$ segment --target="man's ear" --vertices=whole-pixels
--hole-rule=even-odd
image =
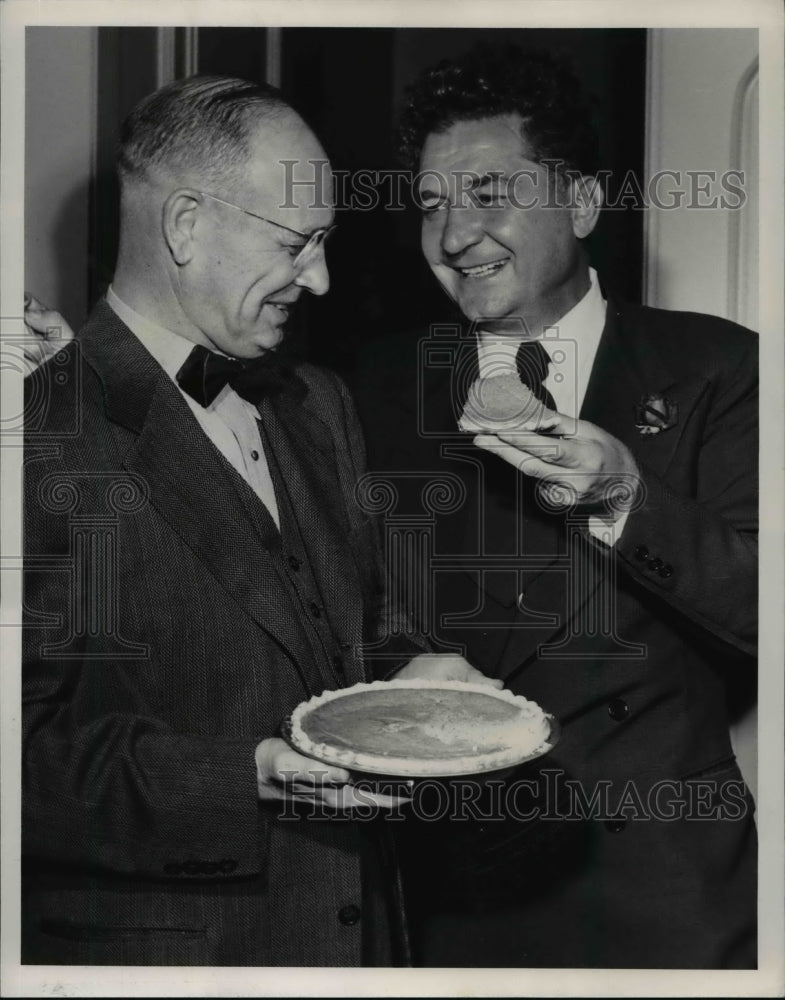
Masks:
[[[571,194],[572,202],[571,207],[573,232],[577,238],[583,238],[588,236],[596,226],[604,201],[604,196],[600,179],[590,175],[582,175],[571,179]]]
[[[164,203],[162,220],[164,236],[175,264],[182,265],[188,263],[192,258],[194,250],[194,233],[198,210],[202,200],[198,192],[192,189],[178,189],[170,194]]]

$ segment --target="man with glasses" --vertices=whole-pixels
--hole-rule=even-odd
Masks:
[[[334,224],[329,169],[324,170],[323,198],[285,196],[283,160],[296,180],[327,160],[318,139],[273,89],[219,76],[176,82],[140,102],[123,125],[118,155],[121,195],[119,256],[113,282],[77,339],[28,379],[25,503],[26,625],[24,635],[23,962],[48,964],[345,966],[405,961],[393,854],[378,822],[347,822],[353,808],[386,810],[402,804],[396,796],[356,791],[348,771],[302,757],[277,736],[279,723],[308,696],[367,679],[361,646],[377,638],[384,614],[374,526],[354,501],[355,482],[363,469],[363,446],[350,399],[338,378],[307,365],[288,367],[276,357],[289,313],[304,292],[322,296],[329,286],[323,243]],[[399,637],[397,651],[411,676],[481,677],[461,658],[428,656],[421,645]]]

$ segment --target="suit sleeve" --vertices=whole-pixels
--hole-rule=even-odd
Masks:
[[[414,657],[422,653],[431,651],[431,646],[403,609],[403,603],[398,598],[401,581],[385,556],[384,527],[381,518],[370,510],[363,489],[357,489],[367,471],[365,445],[363,434],[353,399],[342,381],[337,378],[343,409],[346,438],[345,456],[349,463],[345,480],[350,486],[346,496],[347,505],[358,520],[365,543],[364,562],[369,575],[371,597],[366,625],[367,645],[365,657],[367,671],[372,679],[387,679]]]
[[[264,836],[257,795],[253,744],[190,736],[171,731],[153,716],[123,710],[119,704],[102,709],[107,679],[97,674],[113,672],[110,662],[95,666],[39,660],[26,664],[24,689],[23,808],[23,849],[28,858],[72,866],[154,878],[222,877],[260,872],[264,865]],[[91,704],[94,710],[80,718],[77,705]]]
[[[757,339],[750,337],[751,345],[738,366],[717,381],[693,473],[695,494],[690,498],[674,491],[666,480],[641,465],[643,504],[631,513],[614,552],[627,573],[678,611],[698,629],[744,654],[755,655],[757,639],[758,411]]]

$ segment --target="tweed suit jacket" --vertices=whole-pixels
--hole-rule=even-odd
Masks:
[[[72,346],[28,380],[25,501],[26,590],[25,601],[23,808],[24,900],[23,961],[58,964],[361,965],[363,940],[373,936],[379,960],[390,961],[389,941],[400,914],[390,897],[396,875],[377,835],[344,818],[307,818],[258,801],[254,749],[300,701],[326,688],[356,683],[366,677],[361,645],[376,636],[381,590],[374,526],[354,502],[354,485],[364,466],[363,445],[350,399],[339,378],[309,366],[299,368],[309,392],[302,404],[284,397],[263,401],[260,416],[269,456],[297,519],[299,532],[289,551],[259,499],[205,436],[174,384],[103,301]],[[320,596],[310,607],[298,603],[297,564],[307,559]],[[331,646],[319,654],[304,624],[309,613],[327,618]],[[376,877],[363,881],[361,846]]]
[[[370,465],[404,494],[410,483],[422,491],[423,475],[448,484],[456,500],[435,518],[425,558],[411,572],[425,575],[413,592],[430,592],[426,628],[437,645],[451,645],[512,690],[536,701],[561,721],[561,740],[551,754],[507,780],[531,779],[540,797],[501,822],[414,826],[408,868],[416,959],[426,965],[694,967],[748,967],[755,964],[755,808],[733,757],[728,730],[729,710],[741,690],[754,688],[757,609],[757,338],[747,330],[712,317],[611,304],[580,416],[607,430],[630,447],[640,467],[642,491],[613,550],[592,539],[578,507],[560,513],[543,501],[528,478],[455,432],[463,398],[456,375],[466,371],[461,352],[477,355],[474,341],[461,340],[450,363],[447,342],[426,333],[398,339],[380,366],[384,382],[364,373],[355,390],[369,445]],[[657,434],[642,435],[636,427],[636,403],[652,393],[668,400],[675,419]],[[434,348],[432,365],[426,359],[425,340]]]

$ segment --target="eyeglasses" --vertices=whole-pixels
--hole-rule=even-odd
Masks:
[[[292,260],[292,266],[300,271],[311,261],[318,250],[324,243],[327,237],[336,229],[337,225],[315,230],[310,235],[286,226],[247,210],[235,204],[204,191],[199,191],[199,194],[205,197],[290,233],[297,236],[306,241]]]

